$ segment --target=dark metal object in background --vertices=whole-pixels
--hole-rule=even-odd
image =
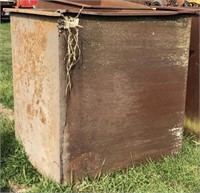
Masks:
[[[199,15],[195,16],[193,16],[192,21],[191,41],[190,46],[189,64],[188,73],[187,91],[186,100],[186,116],[190,118],[192,120],[196,119],[199,120],[199,53],[199,35],[200,37],[199,30]]]
[[[5,22],[11,21],[10,20],[10,14],[7,12],[3,11],[4,8],[10,8],[14,7],[15,3],[15,1],[13,0],[8,0],[4,1],[0,0],[0,23]]]

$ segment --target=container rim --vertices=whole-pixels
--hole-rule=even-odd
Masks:
[[[152,7],[149,9],[143,10],[145,9],[120,9],[96,8],[91,8],[68,6],[70,7],[66,7],[63,9],[51,9],[53,8],[45,9],[38,8],[34,9],[30,9],[12,8],[4,8],[4,11],[12,13],[20,13],[27,14],[42,15],[47,16],[60,17],[66,14],[72,13],[75,14],[99,16],[163,16],[182,15],[180,14],[189,15],[193,15],[198,14],[199,16],[200,10],[198,9],[194,9],[167,7]]]

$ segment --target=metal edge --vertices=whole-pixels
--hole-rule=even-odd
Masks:
[[[55,11],[50,10],[46,10],[42,9],[44,10],[29,9],[19,9],[9,8],[5,8],[4,11],[14,13],[23,13],[27,14],[40,15],[48,16],[59,17],[62,15],[61,13],[57,12],[54,10]]]
[[[197,12],[182,10],[160,10],[156,9],[152,10],[126,10],[128,9],[120,10],[116,10],[100,9],[99,8],[97,12],[97,9],[83,9],[81,12],[81,14],[85,15],[108,16],[168,16],[182,14],[194,14]],[[50,16],[56,17],[60,17],[64,14],[71,13],[80,13],[80,9],[79,8],[59,9],[55,10],[49,9],[18,9],[10,8],[6,8],[3,10],[8,12],[15,13],[20,13],[37,15]]]

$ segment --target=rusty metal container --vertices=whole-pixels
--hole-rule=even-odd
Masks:
[[[81,178],[86,175],[96,176],[100,173],[113,171],[130,167],[134,164],[144,163],[148,158],[159,159],[163,156],[176,154],[181,150],[183,120],[185,105],[185,97],[190,37],[191,15],[177,11],[156,11],[148,8],[140,9],[126,9],[120,10],[112,8],[85,8],[80,11],[80,7],[71,7],[61,13],[41,10],[9,10],[11,14],[12,53],[14,80],[15,123],[17,138],[22,142],[31,162],[41,173],[58,182],[68,182],[73,178]],[[78,32],[81,55],[80,59],[72,69],[71,78],[72,87],[69,95],[66,95],[66,83],[68,79],[65,59],[69,49],[66,33],[61,33],[58,23],[66,16],[74,17],[79,13],[79,24],[82,28]]]

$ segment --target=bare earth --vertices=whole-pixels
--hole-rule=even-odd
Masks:
[[[14,114],[13,110],[9,109],[5,107],[4,106],[4,105],[0,103],[0,116],[2,116],[8,118],[12,120],[14,120]]]

